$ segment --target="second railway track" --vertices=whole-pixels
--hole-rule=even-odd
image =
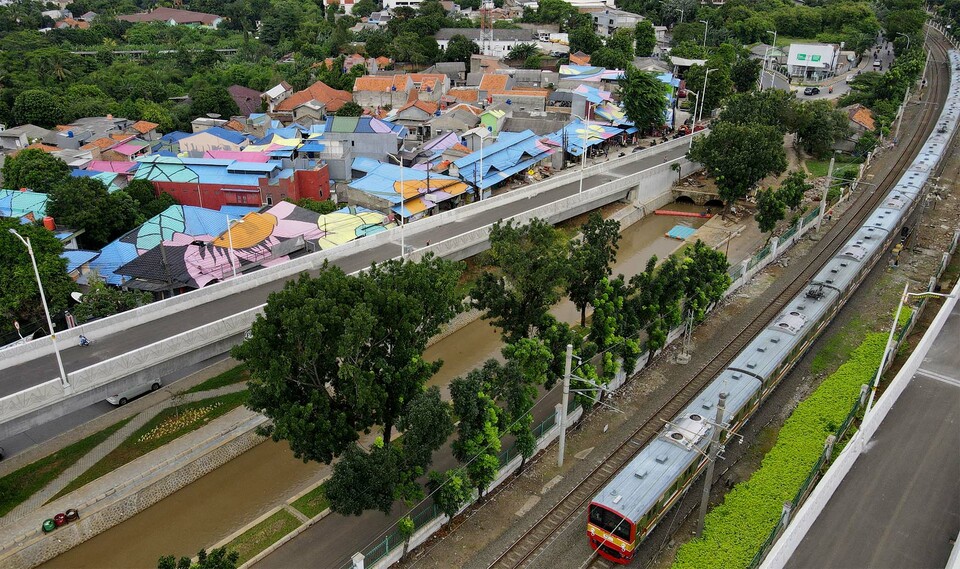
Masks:
[[[654,413],[582,481],[494,561],[489,567],[503,569],[529,566],[569,524],[578,519],[578,514],[606,482],[614,476],[660,429],[665,421],[677,414],[715,376],[736,356],[807,283],[852,235],[877,204],[896,183],[901,173],[917,154],[926,136],[932,131],[937,116],[935,112],[942,104],[949,84],[949,69],[946,58],[947,51],[941,39],[930,35],[932,74],[931,95],[928,100],[938,104],[924,104],[921,113],[920,124],[893,167],[878,184],[870,186],[856,197],[845,215],[847,219],[831,228],[810,252],[814,255],[806,265],[788,267],[785,275],[770,287],[773,297],[769,300],[762,298],[754,302],[766,302],[765,306],[737,330],[731,341],[713,355]],[[603,559],[594,559],[594,566],[613,566]]]

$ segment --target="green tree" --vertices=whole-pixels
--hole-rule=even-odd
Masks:
[[[627,66],[624,79],[620,83],[620,98],[624,105],[626,115],[641,132],[647,132],[660,126],[665,122],[665,112],[667,108],[666,88],[665,84],[651,74],[638,70],[632,66]]]
[[[715,63],[711,58],[706,66],[695,65],[690,67],[685,77],[687,89],[694,93],[702,93],[705,81],[707,88],[702,103],[702,116],[709,116],[733,91],[733,82],[730,76],[730,67],[720,62]],[[707,69],[716,69],[710,73],[707,78]]]
[[[13,322],[18,321],[24,325],[24,336],[35,331],[25,327],[43,319],[43,310],[37,285],[28,250],[18,238],[8,231],[13,229],[26,239],[30,240],[51,314],[59,313],[68,306],[70,293],[76,291],[76,286],[66,271],[66,260],[60,256],[63,251],[63,244],[48,230],[39,225],[21,224],[18,219],[0,218],[0,255],[5,260],[0,266],[0,333],[11,335],[14,331]]]
[[[785,207],[783,202],[779,197],[777,192],[772,189],[764,189],[757,192],[757,211],[755,218],[761,231],[769,234],[767,240],[772,236],[772,232],[776,227],[777,222],[783,219]]]
[[[401,561],[405,559],[408,552],[409,541],[415,530],[415,525],[413,519],[408,515],[397,521],[397,528],[402,540],[404,541],[403,550],[401,556]]]
[[[725,254],[709,247],[698,239],[692,248],[687,249],[683,262],[685,279],[684,302],[684,312],[693,314],[695,322],[701,322],[705,317],[707,309],[713,304],[721,300],[732,281],[728,273],[729,263]]]
[[[781,185],[777,192],[779,198],[783,203],[787,207],[792,211],[796,210],[801,204],[803,200],[805,192],[811,189],[813,185],[806,182],[806,174],[801,169],[790,173]]]
[[[656,46],[657,42],[655,30],[653,24],[648,20],[641,20],[636,26],[634,31],[635,41],[635,52],[637,56],[644,57],[648,57],[652,55]]]
[[[578,50],[588,54],[591,54],[603,47],[603,43],[601,39],[595,32],[591,24],[587,23],[576,28],[569,32],[569,43],[570,53],[576,53]]]
[[[622,54],[628,61],[632,61],[634,54],[634,45],[635,43],[633,31],[625,28],[621,28],[616,30],[606,41],[605,46]]]
[[[218,548],[212,550],[209,554],[203,549],[199,550],[197,563],[192,563],[189,557],[181,557],[177,562],[173,555],[162,557],[158,561],[158,569],[237,569],[239,558],[239,553],[235,551],[228,552],[225,548]]]
[[[593,52],[590,62],[592,66],[601,67],[609,69],[624,69],[631,64],[632,59],[620,51],[606,47],[602,47]]]
[[[210,114],[216,114],[222,117],[230,118],[228,117],[239,115],[239,109],[236,103],[225,88],[211,85],[198,88],[191,92],[191,103],[190,110],[192,115],[196,117],[200,117]]]
[[[834,144],[838,141],[846,137],[849,131],[849,122],[845,113],[835,108],[828,100],[817,100],[802,103],[799,108],[799,127],[797,131],[798,140],[805,151],[814,156],[820,158],[829,155]]]
[[[432,471],[429,476],[428,486],[436,506],[448,517],[447,526],[451,523],[453,518],[462,506],[468,502],[472,492],[465,473],[459,467],[442,473]]]
[[[506,362],[497,375],[497,399],[504,401],[505,421],[509,426],[507,432],[515,436],[514,444],[521,456],[520,472],[524,469],[525,462],[536,450],[536,438],[531,429],[533,418],[532,411],[539,387],[545,384],[554,357],[550,349],[539,340],[526,338],[520,340],[515,344],[509,344],[502,349]]]
[[[472,370],[464,377],[458,377],[451,382],[450,391],[456,416],[460,419],[457,427],[458,437],[452,444],[453,454],[458,461],[463,464],[470,482],[478,491],[481,499],[486,488],[495,478],[500,466],[498,456],[501,446],[500,438],[503,421],[503,412],[490,395],[496,381],[496,377],[501,370],[501,363],[491,359],[486,362],[482,368]]]
[[[491,248],[488,255],[497,272],[485,272],[476,282],[471,293],[473,306],[484,312],[483,318],[491,320],[494,326],[498,327],[505,342],[514,343],[520,339],[533,336],[550,323],[547,317],[550,307],[560,299],[567,274],[566,249],[562,234],[546,221],[536,218],[527,224],[518,226],[511,220],[506,223],[497,222],[490,231]]]
[[[137,203],[137,207],[141,218],[145,220],[149,219],[161,213],[171,206],[179,204],[171,195],[161,192],[157,192],[152,183],[146,180],[136,179],[130,182],[122,191],[130,195]]]
[[[539,54],[539,49],[534,43],[521,43],[514,46],[509,52],[506,59],[513,61],[523,61],[532,56]]]
[[[462,62],[469,67],[471,55],[480,54],[480,48],[476,43],[461,34],[456,34],[451,37],[445,50],[443,57],[444,61]]]
[[[377,3],[372,0],[359,0],[353,4],[351,12],[352,15],[358,17],[367,17],[379,8],[377,8]]]
[[[287,440],[297,457],[329,463],[358,437],[357,433],[381,424],[388,449],[393,427],[410,401],[422,391],[425,383],[442,365],[422,358],[428,340],[462,308],[462,298],[454,291],[462,269],[460,265],[428,255],[419,263],[392,261],[373,266],[368,272],[348,277],[338,267],[324,266],[316,278],[301,277],[270,296],[263,315],[253,323],[252,337],[234,349],[234,356],[247,364],[252,376],[249,406],[274,420],[269,432],[275,440]]]
[[[76,229],[85,231],[77,239],[85,248],[98,249],[131,229],[142,221],[137,208],[137,202],[127,193],[119,191],[109,195],[106,187],[99,181],[91,178],[69,178],[56,187],[49,195],[46,212],[56,220],[58,224]]]
[[[689,155],[690,159],[704,165],[710,175],[715,178],[720,196],[725,202],[728,208],[738,199],[743,198],[754,185],[770,173],[780,174],[787,166],[782,135],[779,130],[774,127],[763,125],[747,125],[733,124],[719,120],[713,127],[709,135],[694,140]]]
[[[735,124],[747,125],[758,124],[776,128],[782,134],[789,132],[795,132],[797,127],[797,111],[798,103],[793,93],[776,89],[769,89],[762,91],[755,91],[737,94],[729,98],[720,116],[720,121]]]
[[[525,69],[540,69],[542,66],[542,55],[536,54],[529,57],[524,60],[523,67]]]
[[[16,97],[12,109],[13,120],[19,125],[31,124],[45,128],[50,128],[58,124],[62,124],[67,116],[67,112],[59,98],[42,89],[31,89],[20,92]]]
[[[636,289],[625,281],[622,274],[615,279],[602,279],[598,287],[593,316],[589,330],[588,338],[599,355],[601,367],[600,373],[596,373],[596,379],[605,384],[612,380],[620,369],[621,361],[627,366],[627,373],[631,372],[640,352],[640,346],[637,339],[642,326],[635,313],[627,309],[630,296],[635,295]]]
[[[761,61],[745,57],[739,57],[733,65],[730,71],[730,77],[737,92],[742,93],[756,90],[760,76],[761,68]]]
[[[363,107],[352,101],[346,101],[335,113],[336,116],[351,117],[359,117],[363,115]]]
[[[683,299],[686,283],[682,264],[673,256],[667,257],[659,268],[656,267],[657,259],[655,255],[650,259],[644,272],[634,276],[630,283],[640,291],[641,305],[646,314],[638,320],[645,322],[645,328],[647,333],[648,365],[657,351],[666,345],[667,337],[671,329],[682,322],[681,300]]]
[[[107,285],[100,278],[90,278],[89,287],[82,297],[82,302],[73,308],[72,313],[80,324],[97,318],[102,318],[130,310],[147,304],[153,299],[149,293],[137,291],[124,291]]]
[[[25,188],[42,193],[50,193],[55,187],[64,182],[70,177],[70,168],[63,160],[39,149],[27,149],[19,151],[15,156],[7,157],[2,168],[3,183],[6,188],[20,189]]]
[[[616,220],[604,220],[599,212],[593,212],[581,229],[582,237],[570,243],[571,247],[569,262],[570,274],[567,286],[567,291],[571,300],[581,313],[581,326],[586,326],[586,309],[595,299],[601,280],[612,275],[612,264],[615,262],[620,238],[620,223]]]
[[[321,215],[327,215],[337,210],[337,204],[331,200],[315,200],[308,198],[302,198],[298,200],[293,200],[289,198],[284,198],[284,200],[294,204],[302,208],[312,211]]]

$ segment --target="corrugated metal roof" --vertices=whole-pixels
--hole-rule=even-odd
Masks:
[[[0,217],[6,217],[19,218],[32,213],[37,219],[42,218],[45,214],[45,208],[48,198],[46,194],[30,191],[8,190],[4,189],[0,191]]]
[[[64,250],[61,254],[62,258],[66,259],[67,263],[67,273],[70,273],[78,269],[79,267],[97,257],[100,253],[97,251],[73,250]]]

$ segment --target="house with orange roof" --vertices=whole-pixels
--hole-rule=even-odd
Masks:
[[[90,29],[90,23],[86,21],[82,20],[78,20],[73,18],[65,18],[55,23],[54,27],[57,29]]]
[[[318,124],[324,121],[327,114],[334,113],[346,103],[352,101],[352,96],[349,92],[332,88],[321,81],[317,81],[305,89],[292,94],[277,105],[273,111],[275,115],[287,116],[291,120],[307,126],[311,124]]]
[[[482,77],[478,87],[481,97],[489,101],[492,95],[510,90],[513,86],[513,81],[510,75],[498,73],[485,73]]]
[[[152,141],[159,140],[160,135],[156,130],[159,126],[159,124],[143,120],[141,120],[134,123],[130,126],[130,132],[135,134],[140,138],[147,141]]]
[[[353,100],[362,107],[371,109],[391,107],[396,108],[406,105],[410,94],[415,88],[413,81],[409,75],[404,74],[389,76],[363,76],[356,79],[353,90]]]
[[[477,103],[480,99],[479,88],[463,87],[456,87],[449,90],[443,99],[444,102],[456,104],[457,103]]]
[[[578,51],[574,53],[569,55],[569,63],[572,65],[581,65],[585,66],[590,64],[591,56],[590,55],[578,50]]]
[[[429,123],[433,119],[439,114],[439,103],[435,102],[425,101],[418,99],[412,99],[410,102],[391,113],[388,120],[393,123],[402,125],[407,127],[412,138],[420,140],[424,140],[431,137]]]
[[[843,108],[842,110],[847,113],[849,124],[849,130],[846,138],[837,142],[833,145],[833,149],[845,152],[853,152],[856,148],[856,144],[863,135],[868,132],[874,132],[876,128],[875,120],[870,109],[858,103]]]
[[[409,76],[413,82],[415,87],[418,91],[418,96],[421,100],[430,101],[439,101],[442,96],[448,92],[451,86],[451,80],[446,74],[440,73],[410,73]]]

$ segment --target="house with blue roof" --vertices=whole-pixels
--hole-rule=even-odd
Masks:
[[[214,150],[231,151],[240,151],[250,143],[249,139],[243,134],[217,126],[180,138],[179,143],[180,151],[202,156],[205,152]]]
[[[47,194],[38,192],[14,190],[0,189],[0,217],[18,218],[22,218],[26,217],[31,220],[36,221],[42,220],[45,215],[45,209],[47,201]]]
[[[340,141],[350,148],[352,158],[365,157],[384,162],[389,160],[388,154],[396,154],[401,147],[402,141],[410,135],[408,129],[403,125],[389,123],[374,117],[339,117],[333,116],[327,118],[322,137],[323,141]]]
[[[159,141],[153,146],[152,151],[155,153],[171,153],[172,155],[176,155],[180,153],[179,141],[184,138],[191,136],[190,133],[179,131],[173,131],[160,137]]]
[[[482,150],[478,150],[454,161],[450,168],[450,174],[457,176],[462,180],[482,190],[490,189],[514,175],[532,168],[559,150],[561,144],[548,137],[542,137],[529,130],[517,133],[502,132],[494,143],[485,143]],[[490,192],[484,192],[483,197],[488,197]]]
[[[363,175],[350,182],[345,194],[348,203],[379,211],[389,215],[399,216],[408,221],[450,209],[459,205],[468,194],[472,194],[472,188],[458,178],[434,173],[427,170],[402,167],[392,164],[378,162],[369,158],[359,157],[354,160],[353,170]]]
[[[75,250],[64,250],[61,255],[67,262],[67,273],[75,282],[82,276],[88,275],[90,271],[90,262],[101,254],[97,251]]]

